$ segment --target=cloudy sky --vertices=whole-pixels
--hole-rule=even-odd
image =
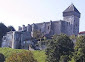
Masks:
[[[85,4],[85,0],[0,0],[0,22],[2,22],[7,26],[11,25],[14,26],[17,30],[18,28],[18,26],[22,26],[23,24],[25,25],[34,23],[45,22],[52,20],[53,21],[60,20],[60,19],[62,20],[63,19],[62,14],[62,13],[67,7],[73,3],[81,13],[80,24],[80,31],[85,31],[85,6],[84,8]]]

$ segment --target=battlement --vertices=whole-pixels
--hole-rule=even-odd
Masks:
[[[64,34],[69,35],[67,36],[74,35],[78,35],[79,31],[79,22],[80,18],[79,20],[80,16],[80,13],[72,3],[63,13],[63,18],[65,19],[62,20],[52,21],[40,23],[34,23],[30,25],[29,23],[26,27],[24,24],[21,28],[21,26],[19,26],[18,31],[16,31],[12,32],[14,31],[8,32],[6,36],[3,36],[3,43],[7,44],[4,46],[8,47],[6,46],[10,47],[9,46],[12,48],[17,48],[28,49],[29,44],[35,45],[34,44],[34,42],[33,44],[31,37],[32,39],[34,35],[34,31],[38,31],[44,35],[44,36],[48,36],[51,37],[51,36],[56,34],[59,35],[63,33]]]

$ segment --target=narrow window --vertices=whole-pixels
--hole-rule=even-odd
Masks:
[[[49,30],[49,25],[48,28]]]
[[[41,33],[41,28],[40,31]]]

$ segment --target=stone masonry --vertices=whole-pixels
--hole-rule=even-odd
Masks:
[[[77,36],[79,32],[79,25],[80,13],[72,3],[63,13],[63,20],[53,21],[51,20],[50,22],[36,23],[30,24],[32,25],[28,24],[27,26],[23,25],[22,27],[20,26],[19,25],[18,31],[12,31],[7,33],[6,36],[3,37],[3,41],[2,46],[5,47],[18,48],[16,49],[22,48],[26,49],[29,47],[23,44],[26,43],[28,46],[29,43],[33,43],[29,40],[33,37],[33,34],[35,30],[39,31],[45,35],[46,36],[51,36],[55,34],[58,34],[59,35],[63,33],[68,35],[68,36],[72,35],[76,35]],[[29,41],[27,43],[24,41]]]

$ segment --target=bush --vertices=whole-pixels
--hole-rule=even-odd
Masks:
[[[38,61],[33,58],[33,55],[30,51],[28,52],[29,51],[25,51],[21,53],[17,53],[13,54],[6,59],[6,62],[36,62]]]
[[[5,60],[5,59],[4,55],[0,53],[0,62],[4,62]]]
[[[30,50],[19,49],[15,49],[4,47],[6,48],[0,48],[0,53],[2,53],[5,57],[6,58],[7,58],[14,53],[20,53],[25,51],[29,51]],[[45,62],[46,57],[45,52],[45,51],[36,50],[34,51],[30,51],[33,53],[33,57],[36,59],[37,59],[38,62]]]

